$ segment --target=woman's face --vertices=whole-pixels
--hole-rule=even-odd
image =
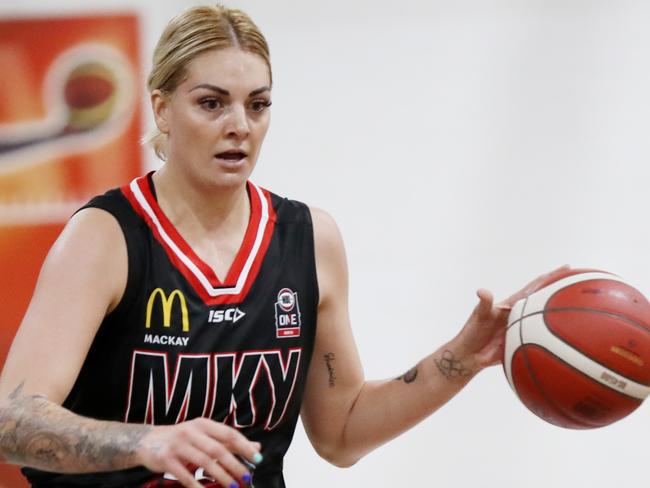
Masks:
[[[162,132],[167,134],[167,164],[174,164],[191,178],[209,185],[227,186],[242,185],[252,172],[270,122],[271,91],[269,70],[262,57],[236,48],[228,48],[205,52],[188,64],[186,78],[169,97],[157,91],[152,92],[152,102],[157,125]]]

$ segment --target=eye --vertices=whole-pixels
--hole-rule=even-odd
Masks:
[[[269,100],[255,100],[250,103],[250,107],[253,112],[261,112],[265,110],[267,108],[271,106],[272,102]]]
[[[203,108],[210,111],[215,111],[220,109],[224,106],[223,105],[220,99],[216,98],[204,98],[199,101],[199,105]]]

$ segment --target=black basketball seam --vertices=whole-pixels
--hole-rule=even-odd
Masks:
[[[605,368],[614,372],[628,380],[647,387],[650,387],[650,383],[645,383],[629,377],[623,372],[608,365],[603,364],[595,359],[587,356],[585,352],[574,345],[569,343],[551,330],[546,322],[545,317],[542,317],[545,326],[550,334],[568,346],[586,356],[593,361],[604,368]],[[588,310],[592,312],[601,313],[625,320],[625,317],[623,317],[613,314],[590,309],[570,308],[565,308],[559,309],[549,309],[552,311],[583,311]],[[524,316],[511,324],[512,326],[526,318],[545,313],[545,311],[538,311]],[[523,338],[520,331],[520,342],[522,346],[524,343]],[[636,324],[632,321],[628,321],[633,325]],[[650,333],[647,329],[643,328],[644,331]],[[530,344],[537,344],[535,343],[527,343]]]
[[[606,280],[613,281],[619,283],[624,283],[618,280],[600,277],[601,278],[592,278],[578,281],[570,283],[555,291],[547,300],[547,302],[560,292],[578,283],[588,283],[592,281],[602,280]],[[561,280],[577,276],[581,274],[594,273],[600,273],[607,274],[611,276],[618,277],[611,273],[595,270],[578,273],[572,274],[567,276],[547,285],[550,286],[555,283]]]
[[[608,278],[593,278],[568,284],[557,290],[546,300],[547,303],[557,294],[561,291],[564,290],[577,283],[587,283],[591,281],[601,280],[605,280]],[[520,317],[512,323],[507,326],[507,329],[514,325],[518,322],[529,316],[533,315],[540,312],[534,312],[525,316],[524,312],[529,296],[525,298],[526,301],[522,309],[522,313]],[[547,287],[552,285],[563,279],[569,278],[581,274],[588,273],[586,272],[580,272],[582,273],[577,273],[566,276],[546,285]],[[589,271],[589,273],[596,272],[607,274],[614,276],[613,274],[602,271],[597,271]],[[553,310],[565,310],[559,308]],[[609,280],[619,282],[621,281],[615,280]]]
[[[607,280],[607,278],[593,278],[585,280],[571,283],[564,286],[553,292],[546,301],[547,303],[556,295],[560,292],[578,283],[587,283],[592,281],[603,280]],[[516,320],[512,323],[507,326],[507,329],[514,325],[528,316],[533,315],[538,312],[533,313],[528,315],[524,315],[525,306],[527,303],[529,297],[525,297],[526,303],[524,304],[524,308],[522,308],[522,315]],[[552,285],[558,281],[575,276],[584,273],[574,273],[576,274],[569,275],[554,282],[548,284],[547,287]],[[589,271],[589,273],[596,272],[607,274],[613,276],[617,276],[603,271],[597,271]],[[608,280],[610,281],[614,281],[618,283],[625,283],[621,281],[615,280]],[[555,310],[565,310],[565,308],[556,308]],[[645,330],[650,332],[650,329],[644,327]]]
[[[544,312],[551,311],[589,311],[603,314],[622,319],[627,322],[644,331],[650,333],[650,328],[644,326],[644,325],[626,317],[610,312],[588,308],[574,307],[557,307],[555,308],[544,309]],[[605,278],[592,278],[586,280],[575,282],[567,285],[555,291],[546,301],[546,303],[550,302],[558,293],[578,283],[588,283],[592,281],[606,280],[624,284],[637,291],[635,288],[621,281]],[[616,275],[602,271],[589,271],[592,272],[597,272],[614,276]],[[566,276],[563,280],[572,276],[576,276],[582,273],[575,273],[577,274]],[[527,317],[522,315],[519,320],[522,320]]]
[[[520,327],[520,346],[513,353],[512,358],[517,352],[517,350],[522,349],[524,364],[530,376],[538,390],[548,403],[561,412],[564,411],[548,395],[540,383],[535,373],[532,368],[524,345],[535,346],[547,352],[573,370],[593,381],[597,381],[576,368],[557,356],[551,351],[541,345],[534,343],[524,343],[522,327]],[[506,330],[527,318],[537,314],[548,312],[575,311],[586,311],[593,313],[607,315],[624,321],[645,332],[650,333],[650,330],[639,323],[626,317],[610,312],[587,308],[573,307],[553,308],[526,314],[525,311],[528,300],[527,296],[520,317],[507,326]],[[564,340],[552,331],[547,324],[544,315],[542,319],[545,326],[550,333],[559,340],[582,354],[586,354]],[[604,368],[612,371],[629,380],[645,386],[650,386],[644,383],[632,380],[615,369],[604,365],[590,357],[597,364]],[[598,383],[625,398],[630,398],[639,401],[643,401],[639,399],[621,392],[605,384],[598,382]],[[555,291],[547,300],[548,303],[557,293],[575,284],[571,283]],[[585,427],[598,427],[576,420],[575,422]],[[582,281],[582,283],[599,280],[605,280],[608,278],[595,278]],[[515,386],[513,376],[513,387]]]
[[[612,312],[590,308],[576,307],[558,307],[545,309],[543,312],[555,312],[568,311],[572,312],[581,311],[586,311],[597,314],[601,314],[620,319],[632,325],[646,333],[650,334],[650,328],[649,328],[638,322],[625,316]],[[528,314],[533,316],[534,314]]]
[[[543,387],[540,384],[535,373],[532,370],[526,351],[523,347],[525,345],[536,347],[545,351],[552,355],[556,359],[581,375],[593,381],[598,381],[587,375],[562,359],[546,348],[536,343],[522,343],[522,353],[524,357],[524,361],[531,378],[544,398],[558,410],[564,414],[564,410],[557,405],[547,394]],[[620,396],[638,401],[640,406],[642,400],[623,393],[607,385],[598,382],[598,384],[604,386]],[[593,425],[576,419],[575,422],[589,428],[596,428],[603,427],[606,425]]]
[[[536,314],[543,314],[542,320],[549,333],[565,344],[579,352],[601,366],[618,374],[626,379],[647,387],[650,387],[650,383],[646,383],[630,378],[624,373],[608,365],[603,364],[595,359],[588,356],[585,352],[578,348],[573,344],[571,344],[555,333],[551,329],[546,321],[545,312],[572,311],[589,311],[598,314],[609,315],[607,316],[618,318],[628,322],[633,325],[637,325],[634,321],[628,320],[624,317],[612,313],[597,311],[599,310],[576,308],[558,308],[556,309],[551,309],[540,312],[536,312]],[[650,330],[640,327],[646,332],[650,334]],[[530,314],[529,316],[536,315],[534,314]]]
[[[582,374],[615,392],[626,397],[641,401],[643,400],[618,390],[587,375],[558,356],[552,351],[540,344],[533,342],[524,343],[522,337],[522,346],[527,345],[532,345],[537,346],[553,355],[556,358],[566,364],[573,369],[580,372]],[[607,365],[605,365],[588,356],[574,346],[564,341],[562,341],[570,347],[591,360],[600,366],[608,370],[615,372],[627,380],[644,386],[650,386],[646,384],[636,381],[615,370]]]
[[[548,395],[538,380],[536,375],[532,369],[527,353],[523,339],[522,327],[520,327],[520,342],[521,346],[515,350],[512,356],[512,358],[520,348],[523,356],[525,367],[538,390],[547,401],[550,404],[559,412],[564,412]],[[577,421],[575,422],[584,427],[593,427],[583,422]],[[513,375],[513,386],[516,392],[515,381]],[[547,349],[534,343],[534,345],[546,350]],[[547,352],[552,353],[547,350]]]
[[[506,330],[527,318],[539,314],[544,314],[551,311],[552,313],[565,311],[574,312],[587,312],[595,314],[600,314],[619,319],[635,327],[643,332],[650,334],[650,329],[635,321],[624,316],[609,312],[590,308],[568,307],[561,308],[552,308],[534,312],[523,316],[508,325]],[[582,351],[566,341],[552,330],[548,325],[544,316],[543,318],[544,323],[551,334],[559,340],[573,348]],[[625,374],[606,365],[604,365],[594,360],[596,362],[602,366],[612,370],[627,378]],[[650,383],[645,383],[629,378],[629,379],[645,386],[650,387]]]
[[[521,314],[519,318],[507,326],[506,329],[507,330],[519,322],[524,318],[525,318],[525,311],[529,297],[527,295],[524,299],[524,302],[521,310]]]

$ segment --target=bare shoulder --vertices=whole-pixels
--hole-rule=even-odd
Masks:
[[[103,210],[95,208],[87,208],[80,211],[72,217],[51,249],[44,264],[41,277],[53,267],[60,279],[74,281],[91,272],[96,277],[102,276],[104,280],[96,280],[113,285],[114,290],[125,284],[128,265],[128,259],[125,239],[117,220],[109,213]]]
[[[320,306],[338,301],[346,295],[348,277],[347,260],[343,240],[338,227],[333,217],[324,210],[310,207],[314,232],[314,242],[317,274],[320,293]]]
[[[317,251],[320,249],[324,251],[334,251],[338,248],[343,249],[343,240],[337,224],[333,217],[329,213],[322,209],[314,207],[310,207],[311,214],[314,231],[315,244]]]
[[[117,220],[107,211],[96,208],[85,208],[74,215],[67,224],[59,237],[52,250],[58,249],[61,246],[65,246],[83,244],[90,246],[92,244],[98,246],[100,251],[123,241],[123,235]]]

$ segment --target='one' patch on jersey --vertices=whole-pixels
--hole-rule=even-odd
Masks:
[[[279,291],[275,306],[276,334],[276,338],[295,337],[300,337],[301,317],[297,293],[288,288],[284,288]]]

